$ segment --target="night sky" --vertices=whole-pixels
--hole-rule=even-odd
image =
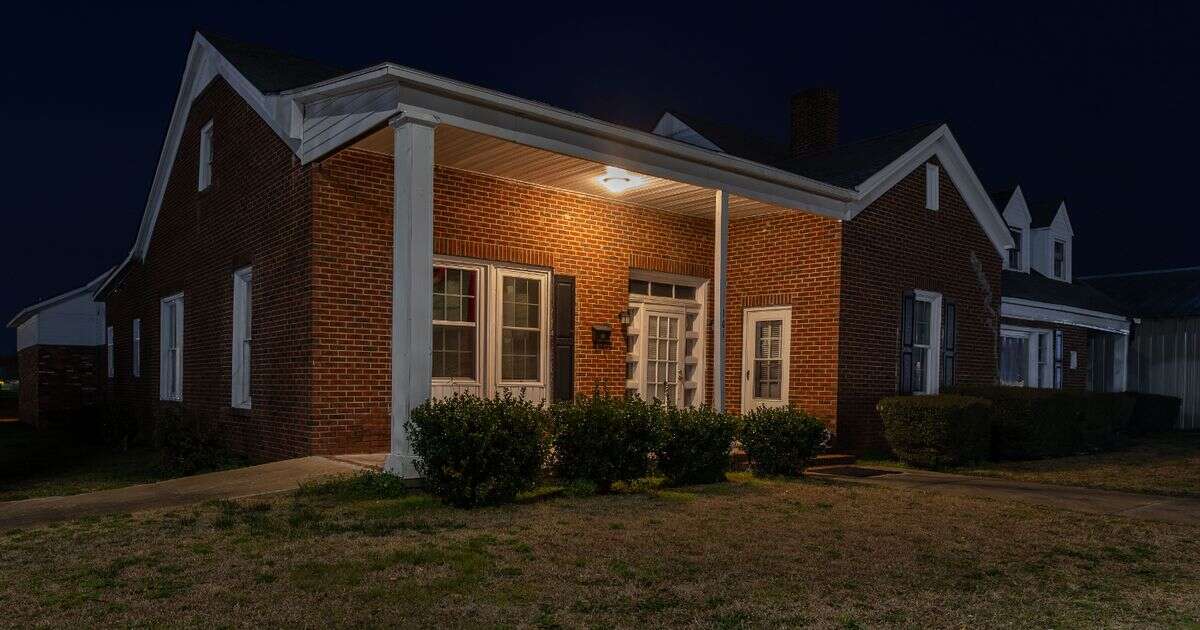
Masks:
[[[502,2],[489,10],[434,2],[412,3],[226,4],[209,1],[195,7],[111,8],[98,3],[75,7],[53,2],[52,9],[5,8],[0,121],[4,130],[0,248],[0,324],[23,307],[84,283],[125,259],[138,227],[194,29],[207,30],[353,69],[382,61],[391,61],[636,127],[650,128],[662,110],[673,107],[785,140],[790,93],[822,84],[841,89],[843,142],[930,120],[947,120],[980,178],[990,189],[1021,183],[1031,202],[1065,196],[1076,232],[1076,275],[1200,265],[1196,244],[1195,147],[1200,145],[1200,117],[1197,112],[1200,10],[1183,4],[1001,3],[988,10],[965,2],[842,7],[850,3],[812,3],[789,12],[737,2],[734,14],[691,3],[680,9],[645,9],[642,3],[558,3],[545,9]],[[0,331],[0,356],[14,352],[14,330]]]

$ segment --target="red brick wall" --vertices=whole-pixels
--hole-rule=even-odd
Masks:
[[[990,384],[996,380],[1001,258],[947,174],[940,177],[940,211],[925,210],[925,168],[922,164],[855,218],[842,224],[842,313],[839,350],[838,435],[840,448],[858,452],[886,448],[881,422],[874,408],[879,399],[897,393],[900,344],[900,312],[904,292],[918,288],[938,292],[958,305],[958,384]]]
[[[184,293],[183,407],[216,421],[233,448],[261,458],[280,458],[312,452],[311,431],[312,338],[310,309],[312,257],[310,168],[300,166],[287,146],[223,79],[217,78],[192,104],[145,263],[131,265],[107,298],[108,318],[115,331],[116,375],[113,394],[148,415],[165,403],[159,403],[159,357],[160,299],[178,292]],[[253,264],[253,333],[252,411],[231,410],[232,274],[236,269]],[[197,191],[199,131],[211,119],[214,124],[213,184],[206,191]],[[132,319],[142,320],[141,378],[132,377]]]
[[[1005,317],[1001,323],[1013,325],[1052,331],[1059,330],[1063,332],[1063,389],[1082,391],[1087,389],[1089,377],[1088,364],[1089,349],[1088,340],[1089,330],[1084,328],[1030,320],[1017,319]],[[1072,351],[1077,352],[1077,368],[1071,369],[1070,356]]]
[[[833,428],[837,422],[838,347],[841,270],[841,228],[836,220],[796,211],[734,220],[730,225],[728,270],[726,403],[729,410],[740,410],[745,373],[742,364],[744,307],[791,305],[791,351],[789,401],[804,410],[819,416]]]
[[[435,170],[434,201],[435,253],[491,258],[551,267],[554,273],[576,277],[576,391],[586,393],[599,386],[616,395],[624,391],[625,345],[615,315],[628,305],[628,276],[632,260],[655,270],[711,278],[713,235],[711,219],[695,219],[617,203],[598,198],[442,167]],[[391,157],[348,148],[322,160],[315,178],[314,231],[314,409],[319,432],[313,447],[317,452],[353,449],[384,450],[388,447],[390,391],[390,316],[393,193]],[[591,325],[608,324],[614,327],[612,347],[597,349],[592,344]]]
[[[21,421],[40,428],[68,420],[72,414],[87,405],[95,404],[103,399],[106,370],[103,347],[47,345],[36,345],[22,349],[18,354],[20,383],[19,398],[19,417]]]

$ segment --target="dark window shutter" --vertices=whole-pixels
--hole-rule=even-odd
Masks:
[[[575,278],[570,276],[556,276],[553,281],[553,297],[554,321],[552,343],[552,401],[569,401],[573,399],[574,393],[575,323]]]
[[[899,394],[912,394],[913,363],[914,315],[915,295],[907,292],[903,297],[901,327],[901,347],[899,373]]]
[[[956,304],[946,301],[943,305],[942,328],[942,360],[941,383],[945,386],[952,386],[955,382],[957,335]]]

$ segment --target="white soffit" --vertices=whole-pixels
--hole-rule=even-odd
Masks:
[[[598,177],[606,171],[604,165],[523,145],[448,125],[437,127],[435,143],[435,161],[438,165],[593,196],[617,203],[633,205],[694,217],[712,217],[714,210],[713,190],[671,180],[646,176],[644,185],[619,193],[611,193],[598,183]],[[731,217],[743,217],[792,211],[788,209],[743,197],[730,195]],[[392,129],[384,128],[360,139],[352,147],[388,155],[392,153]]]

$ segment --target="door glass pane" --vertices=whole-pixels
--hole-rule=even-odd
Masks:
[[[679,367],[679,338],[680,318],[676,316],[656,315],[647,315],[647,385],[646,389],[648,397],[672,404],[677,402],[675,398]]]
[[[782,363],[781,350],[782,320],[766,320],[755,323],[754,398],[761,399],[780,400],[782,396]]]
[[[1029,358],[1028,351],[1028,341],[1026,337],[1002,336],[1000,357],[1001,382],[1006,385],[1019,386],[1025,386],[1028,381],[1027,371]]]

